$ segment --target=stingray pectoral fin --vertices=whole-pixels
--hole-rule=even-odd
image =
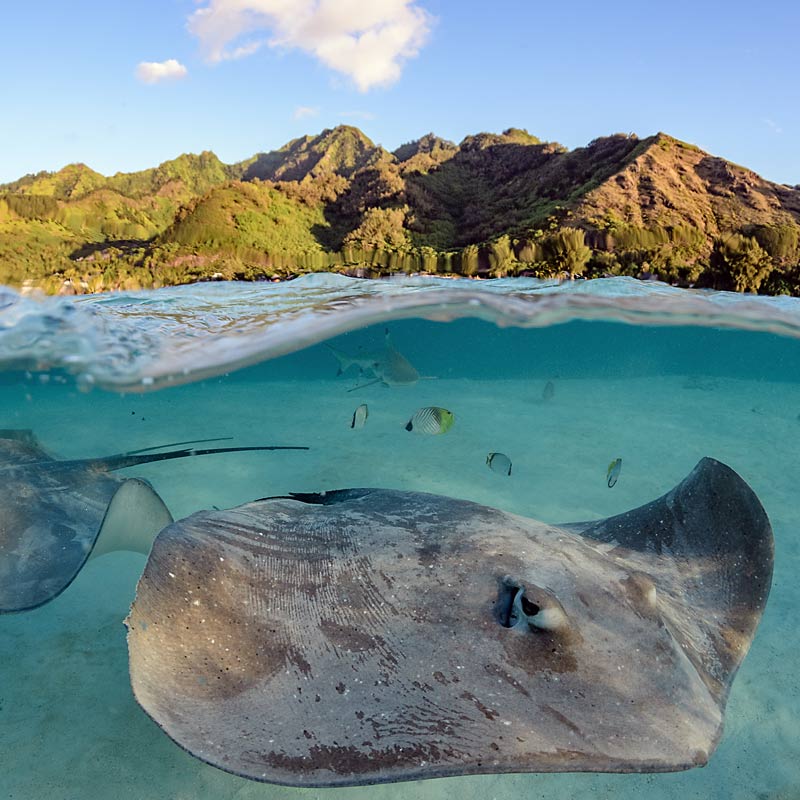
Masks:
[[[49,457],[31,429],[0,429],[0,466],[32,462],[43,460]]]
[[[682,602],[656,602],[664,620],[673,627],[686,652],[717,697],[724,698],[737,669],[748,650],[765,607],[771,585],[774,551],[773,533],[766,512],[752,489],[733,469],[711,458],[703,458],[686,478],[661,498],[629,512],[595,522],[560,526],[597,540],[617,545],[614,552],[651,577],[655,591],[644,592],[649,596],[664,591]],[[684,624],[689,617],[696,623],[696,634],[688,635]],[[715,660],[710,664],[708,643]]]
[[[108,507],[95,543],[90,555],[90,559],[115,551],[127,551],[148,554],[156,535],[166,526],[173,522],[172,516],[161,498],[147,482],[139,479],[129,479],[124,482],[115,493]]]
[[[6,439],[26,442],[26,443],[40,447],[40,445],[35,435],[31,429],[0,429],[0,439]]]
[[[689,557],[736,551],[747,557],[755,557],[770,567],[772,562],[772,532],[765,512],[753,490],[734,470],[717,460],[707,457],[700,460],[690,474],[664,496],[628,512],[594,522],[570,523],[560,526],[601,541],[613,542],[638,551],[660,554],[664,552]]]

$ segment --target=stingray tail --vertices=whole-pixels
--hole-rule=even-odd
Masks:
[[[250,451],[306,450],[310,448],[303,446],[250,446],[245,447],[210,448],[206,449],[187,448],[159,453],[142,453],[138,451],[119,454],[101,458],[80,460],[82,464],[94,468],[108,470],[116,470],[147,463],[178,458],[226,453]],[[59,462],[62,466],[66,462]]]
[[[162,444],[145,448],[141,448],[131,451],[127,451],[126,455],[131,455],[148,452],[156,450],[162,450],[168,447],[178,447],[182,445],[196,444],[220,441],[229,441],[234,437],[228,436],[226,437],[219,437],[195,440],[189,440]]]

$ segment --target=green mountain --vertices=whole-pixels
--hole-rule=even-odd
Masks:
[[[0,281],[14,285],[34,284],[51,291],[80,291],[162,285],[214,277],[241,278],[285,277],[311,270],[330,269],[368,275],[399,270],[475,275],[653,275],[674,283],[748,291],[800,294],[800,188],[770,183],[750,171],[662,133],[643,139],[623,134],[601,137],[574,151],[517,129],[469,136],[457,145],[430,133],[389,153],[352,126],[343,126],[294,140],[279,149],[227,166],[211,152],[180,156],[153,169],[105,177],[79,163],[55,172],[30,175],[0,187]]]
[[[341,126],[331,130],[326,130],[316,136],[307,136],[293,140],[277,151],[257,155],[252,159],[235,166],[243,180],[300,181],[322,177],[326,175],[336,175],[349,178],[357,171],[392,159],[390,154],[376,145],[357,128],[349,126]]]

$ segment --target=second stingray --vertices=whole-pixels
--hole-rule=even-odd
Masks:
[[[114,474],[115,470],[156,461],[232,452],[267,450],[307,450],[307,447],[265,446],[197,449],[186,448],[164,452],[137,451],[103,457],[73,460],[56,460],[46,452],[30,430],[0,430],[0,614],[35,608],[51,600],[67,588],[90,557],[117,550],[147,553],[156,534],[174,520],[165,504],[148,482],[137,478],[123,478]]]

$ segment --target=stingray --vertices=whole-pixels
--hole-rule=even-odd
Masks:
[[[155,453],[153,448],[103,457],[73,460],[57,460],[47,454],[30,430],[0,430],[0,613],[28,610],[44,604],[65,590],[89,558],[116,550],[130,550],[147,554],[156,534],[173,519],[165,504],[147,481],[136,478],[123,478],[112,474],[115,470],[161,460],[252,450],[309,449],[301,447],[231,447],[204,449],[183,449]]]
[[[173,740],[202,761],[251,779],[297,786],[341,786],[469,774],[537,771],[660,772],[704,765],[720,739],[728,689],[753,637],[769,592],[774,557],[770,523],[755,494],[733,470],[707,457],[671,492],[640,508],[600,521],[554,526],[465,501],[423,493],[366,488],[268,498],[225,511],[197,513],[164,529],[155,540],[127,622],[131,682],[138,703]]]
[[[385,329],[384,347],[379,351],[359,354],[355,356],[351,356],[328,345],[328,349],[333,353],[339,363],[337,376],[342,374],[352,366],[358,367],[360,374],[368,373],[375,379],[347,390],[352,391],[378,383],[388,387],[414,385],[421,379],[417,370],[399,350],[393,344],[390,333]]]

